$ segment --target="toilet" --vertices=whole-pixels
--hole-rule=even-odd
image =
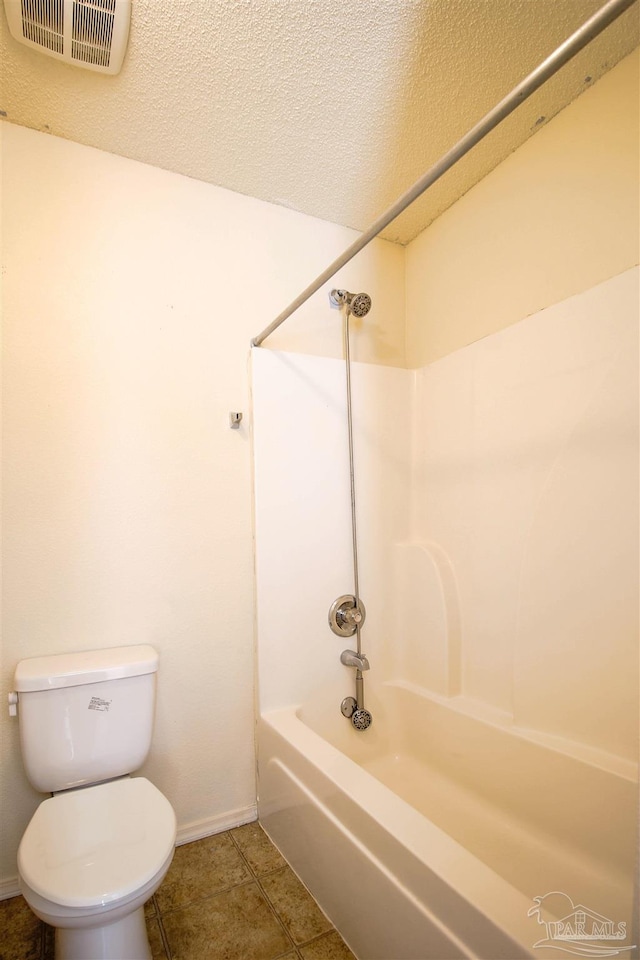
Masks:
[[[176,818],[171,804],[147,778],[130,776],[144,763],[151,745],[158,655],[150,645],[140,645],[22,660],[15,670],[15,692],[9,699],[18,709],[21,749],[27,777],[36,790],[53,794],[40,804],[27,827],[18,849],[18,870],[21,890],[33,913],[55,928],[55,960],[152,960],[142,907],[160,885],[172,861],[176,836]]]

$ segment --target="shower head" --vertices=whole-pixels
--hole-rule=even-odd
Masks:
[[[358,730],[366,730],[372,723],[372,716],[370,712],[363,708],[358,708],[353,713],[351,717],[352,725]]]
[[[371,297],[365,293],[354,294],[342,289],[333,289],[330,294],[330,299],[333,304],[340,307],[346,305],[349,313],[356,317],[361,318],[367,315],[372,305]]]
[[[360,293],[353,296],[352,297],[348,304],[348,308],[351,314],[360,318],[366,316],[371,308],[372,304],[372,301],[369,295],[365,293]]]

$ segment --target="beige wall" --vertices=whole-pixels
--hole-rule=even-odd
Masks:
[[[407,355],[409,367],[419,367],[616,275],[639,263],[639,73],[640,51],[636,50],[545,126],[406,247]]]
[[[159,699],[154,747],[145,771],[174,803],[183,837],[251,815],[255,801],[253,741],[253,605],[248,383],[249,341],[355,237],[352,231],[182,177],[19,127],[2,126],[3,191],[4,459],[4,606],[0,703],[4,703],[19,658],[145,641],[160,650]],[[344,284],[372,293],[377,319],[358,336],[360,358],[403,365],[403,248],[380,240],[347,269]],[[12,884],[18,839],[40,798],[25,781],[19,754],[17,721],[0,710],[2,733],[2,828],[0,879]],[[340,313],[330,309],[325,289],[281,333],[277,342],[309,352],[341,355]],[[230,410],[246,414],[240,431],[228,429]],[[292,439],[299,424],[291,410]]]

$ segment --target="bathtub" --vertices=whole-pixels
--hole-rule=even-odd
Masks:
[[[461,697],[446,701],[407,683],[386,683],[366,701],[375,722],[366,732],[355,732],[326,693],[311,704],[263,713],[258,725],[259,815],[261,824],[360,960],[446,960],[450,958],[485,958],[489,960],[605,955],[632,958],[632,917],[637,785],[633,765],[607,755],[587,754],[576,744],[560,744],[477,715]],[[554,923],[571,915],[573,907],[590,923],[599,916],[600,927],[571,931]]]

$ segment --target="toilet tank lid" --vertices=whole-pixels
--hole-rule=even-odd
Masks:
[[[142,675],[156,672],[158,668],[158,655],[154,648],[148,645],[137,645],[125,647],[121,647],[26,659],[19,662],[16,668],[14,680],[16,692],[31,692],[73,686]]]

